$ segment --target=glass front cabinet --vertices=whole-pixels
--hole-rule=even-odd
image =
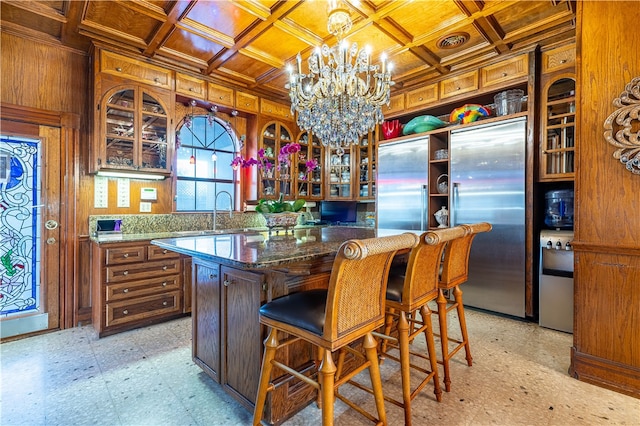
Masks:
[[[279,166],[278,157],[281,148],[287,144],[293,142],[292,133],[283,123],[273,121],[268,123],[264,126],[260,135],[260,141],[259,148],[264,150],[261,159],[259,154],[258,159],[262,164],[258,172],[259,179],[258,186],[258,198],[273,199],[277,199],[281,193],[284,194],[285,199],[291,199],[295,194],[294,181],[292,173],[295,171],[295,161],[292,161],[291,167]]]
[[[323,181],[322,172],[324,164],[324,149],[319,139],[310,132],[302,132],[299,136],[297,141],[300,145],[296,167],[296,182],[297,198],[302,198],[308,200],[322,200],[323,194]],[[312,165],[311,160],[314,160],[318,167],[312,168],[308,167]]]
[[[574,176],[575,130],[575,107],[576,103],[575,92],[575,82],[573,78],[564,77],[551,81],[543,88],[542,107],[542,124],[540,160],[540,181],[567,180],[573,180]]]
[[[355,148],[357,149],[356,168],[358,173],[356,186],[357,188],[356,199],[361,200],[375,200],[376,158],[375,141],[376,139],[375,132],[369,132],[367,135],[361,136],[359,145]]]
[[[171,174],[172,145],[167,142],[172,140],[171,105],[169,92],[149,90],[141,86],[132,86],[120,86],[107,91],[98,105],[97,118],[99,125],[98,139],[95,143],[93,153],[93,171],[104,170],[116,170]]]
[[[353,166],[352,161],[356,161],[352,157],[352,145],[345,147],[326,147],[327,154],[326,158],[328,163],[326,169],[325,178],[328,182],[328,189],[329,193],[324,195],[326,200],[349,200],[354,199],[353,192],[353,179],[358,179],[358,173],[353,173]]]

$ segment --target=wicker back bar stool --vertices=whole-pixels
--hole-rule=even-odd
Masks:
[[[477,233],[486,232],[492,230],[492,225],[486,222],[458,225],[466,230],[465,235],[449,242],[446,246],[438,288],[437,307],[437,312],[439,320],[439,327],[442,350],[442,361],[444,373],[445,390],[449,392],[451,388],[450,367],[449,363],[451,358],[464,347],[468,366],[472,366],[472,359],[463,303],[462,292],[459,286],[468,280],[469,266],[469,257],[472,243]],[[447,326],[447,315],[452,309],[457,309],[460,330],[462,338],[461,340],[449,337]],[[444,291],[453,289],[454,301],[449,300],[444,296]],[[452,342],[454,346],[450,349]]]
[[[359,240],[349,240],[342,244],[334,260],[328,290],[313,290],[294,293],[271,301],[260,307],[259,322],[270,328],[265,342],[265,346],[253,420],[254,425],[260,425],[267,393],[274,388],[271,376],[273,366],[313,386],[318,389],[323,425],[333,425],[334,399],[338,397],[361,414],[379,424],[386,424],[386,416],[378,361],[377,342],[371,333],[385,323],[385,294],[389,269],[396,251],[409,249],[417,244],[418,236],[412,233]],[[277,349],[301,339],[317,346],[321,361],[316,380],[275,360]],[[377,419],[336,392],[337,388],[348,381],[365,368],[369,369],[378,415]],[[335,380],[336,369],[332,353],[362,338],[367,361],[354,370]],[[280,341],[283,332],[290,336],[284,341]]]
[[[420,237],[420,241],[411,251],[406,265],[394,266],[389,275],[386,297],[387,318],[383,334],[373,333],[377,337],[381,338],[381,361],[387,358],[400,362],[402,385],[402,401],[390,397],[387,392],[384,399],[404,409],[405,425],[411,425],[411,402],[428,383],[433,380],[434,392],[437,402],[441,401],[441,391],[438,372],[436,352],[429,303],[438,297],[438,284],[443,251],[447,242],[465,235],[467,231],[461,227],[455,227],[424,232]],[[409,345],[421,334],[425,334],[427,354],[412,350]],[[424,377],[412,392],[410,380],[410,367],[424,374]],[[424,367],[410,361],[420,359],[425,361]],[[392,337],[394,331],[397,331],[397,337]]]

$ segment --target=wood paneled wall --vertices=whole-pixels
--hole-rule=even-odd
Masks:
[[[579,102],[577,122],[579,131],[575,189],[575,313],[574,342],[571,371],[579,379],[635,396],[640,397],[640,177],[627,171],[620,162],[612,157],[615,148],[605,141],[603,122],[617,108],[612,105],[613,99],[619,97],[628,82],[640,75],[640,38],[637,31],[638,3],[633,1],[623,2],[585,1],[578,3],[578,43],[577,94]]]

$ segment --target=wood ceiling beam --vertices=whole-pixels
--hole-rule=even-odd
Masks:
[[[176,29],[179,22],[195,5],[197,1],[193,0],[186,4],[179,2],[172,2],[169,6],[162,23],[160,26],[150,39],[146,48],[142,54],[148,57],[153,57],[161,46],[165,43],[168,38]]]

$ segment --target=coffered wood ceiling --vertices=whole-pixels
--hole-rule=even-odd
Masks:
[[[99,1],[77,0],[43,1],[1,1],[1,21],[3,30],[89,52],[91,39],[143,56],[172,68],[206,76],[227,85],[250,89],[275,99],[288,100],[286,63],[295,63],[295,55],[301,51],[304,61],[315,47],[323,43],[334,44],[336,39],[327,32],[327,4],[325,0],[257,0]],[[374,49],[372,57],[377,59],[383,51],[394,65],[394,91],[405,91],[422,83],[537,45],[542,46],[575,36],[575,1],[563,1],[399,0],[345,0],[354,25],[346,39],[361,46],[368,44]],[[467,43],[449,48],[439,47],[439,42],[443,37],[459,33],[469,34]]]

